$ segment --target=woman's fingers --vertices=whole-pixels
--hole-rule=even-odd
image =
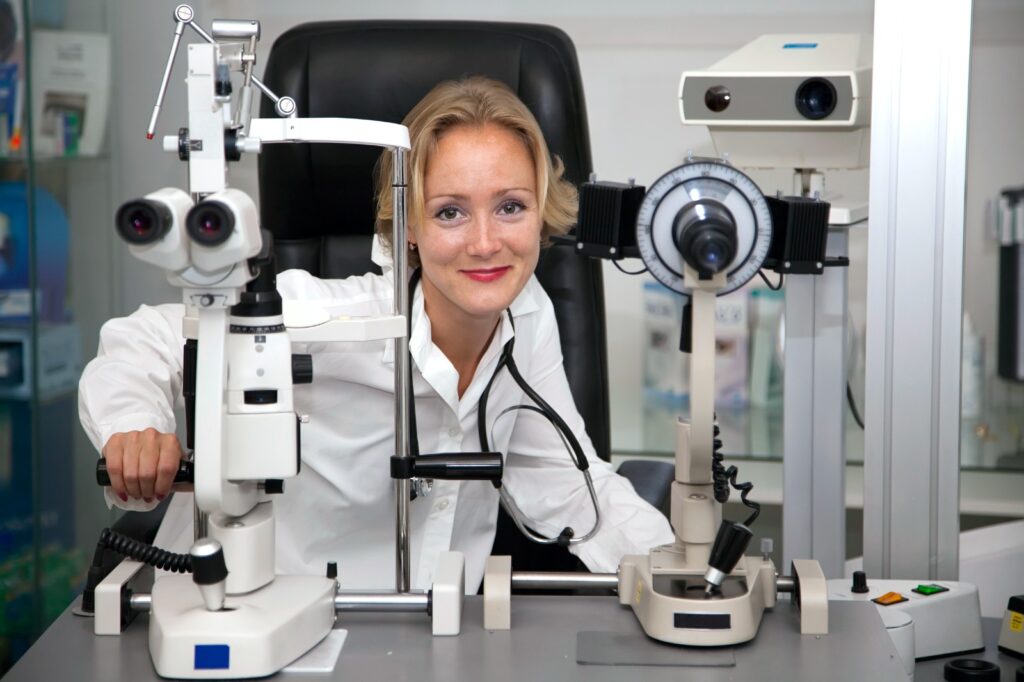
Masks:
[[[125,434],[118,433],[111,436],[102,452],[106,462],[108,474],[111,482],[110,486],[113,493],[126,502],[128,498],[122,473],[124,452],[123,451]]]
[[[154,491],[158,499],[163,499],[171,490],[174,478],[177,473],[182,454],[180,444],[175,434],[162,434],[160,438],[159,455]]]
[[[111,482],[111,490],[126,502],[128,497],[150,501],[155,497],[163,498],[170,492],[181,458],[181,447],[176,435],[161,433],[152,428],[144,430],[113,434],[103,449]]]

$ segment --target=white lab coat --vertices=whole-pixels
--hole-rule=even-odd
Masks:
[[[274,498],[278,573],[323,574],[327,561],[338,561],[340,583],[344,589],[394,589],[395,503],[389,461],[394,445],[393,388],[394,340],[369,342],[294,344],[294,352],[313,354],[314,382],[294,387],[295,410],[311,417],[302,429],[302,469],[298,476],[285,482],[285,494]],[[592,571],[615,571],[622,555],[642,552],[675,539],[664,516],[637,496],[630,484],[596,456],[573,401],[565,375],[552,303],[534,277],[511,305],[515,330],[505,315],[461,400],[457,394],[458,374],[445,355],[431,341],[430,319],[424,314],[421,287],[413,297],[410,347],[420,452],[478,451],[477,404],[509,337],[516,335],[514,359],[523,377],[557,411],[577,435],[589,459],[602,514],[602,527],[594,538],[571,548]],[[153,427],[162,432],[175,432],[175,406],[182,403],[182,305],[143,306],[129,317],[110,320],[102,329],[98,356],[87,365],[80,382],[79,408],[82,425],[98,451],[114,433]],[[534,529],[552,538],[568,525],[581,535],[591,530],[594,515],[583,479],[553,428],[535,412],[517,410],[497,419],[504,408],[530,401],[504,369],[491,388],[487,411],[492,449],[506,454],[504,482]],[[498,506],[498,492],[486,481],[435,481],[432,493],[411,503],[411,564],[413,588],[428,589],[440,551],[455,550],[466,554],[466,592],[476,593],[493,542]],[[322,281],[303,271],[288,271],[278,276],[278,289],[284,299],[333,299],[335,314],[362,315],[391,314],[392,273]],[[191,541],[192,495],[177,494],[156,543],[185,552]],[[108,503],[138,508],[114,499],[107,490]]]

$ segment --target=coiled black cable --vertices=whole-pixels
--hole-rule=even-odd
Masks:
[[[189,554],[177,554],[128,537],[108,528],[104,528],[99,537],[98,544],[131,559],[145,563],[158,569],[179,573],[192,573],[191,557]]]
[[[723,462],[724,457],[721,451],[723,444],[720,438],[720,429],[716,419],[714,426],[714,436],[712,458],[713,487],[715,498],[719,503],[724,504],[730,499],[730,486],[740,492],[742,504],[753,511],[742,524],[748,527],[756,520],[760,513],[760,504],[746,498],[753,488],[752,482],[737,483],[738,468],[734,466],[724,467]]]

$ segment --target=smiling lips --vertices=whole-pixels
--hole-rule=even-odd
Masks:
[[[499,266],[501,267],[485,268],[460,271],[473,280],[479,282],[491,282],[500,278],[510,270],[512,266]]]

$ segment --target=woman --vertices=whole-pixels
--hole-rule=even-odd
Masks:
[[[438,85],[405,118],[411,135],[408,251],[411,263],[423,273],[411,300],[411,352],[419,444],[422,452],[478,451],[477,406],[507,341],[515,335],[514,358],[523,377],[567,422],[589,455],[602,515],[601,529],[591,540],[571,547],[592,571],[614,571],[623,553],[639,553],[674,539],[667,521],[596,457],[574,405],[561,361],[558,333],[551,302],[533,276],[542,245],[551,234],[565,232],[575,219],[575,189],[561,178],[561,164],[552,162],[536,120],[506,86],[480,77]],[[327,561],[338,561],[343,588],[393,588],[394,535],[393,484],[387,463],[393,448],[393,340],[361,343],[311,344],[294,350],[314,354],[314,384],[295,388],[296,410],[311,417],[302,434],[303,469],[275,502],[279,573],[319,573]],[[181,454],[172,409],[181,396],[181,305],[164,305],[108,322],[102,331],[99,356],[86,367],[80,386],[80,415],[86,431],[106,458],[112,481],[107,499],[124,507],[141,498],[148,507],[167,494]],[[594,516],[584,482],[553,428],[536,414],[516,410],[499,417],[505,409],[529,401],[505,370],[495,379],[487,404],[490,450],[506,453],[504,485],[535,529],[551,537],[570,525],[582,534],[593,526]],[[412,585],[428,588],[438,553],[451,549],[466,554],[466,590],[476,592],[493,540],[499,495],[487,481],[436,481],[431,493],[411,504]],[[390,314],[394,274],[388,269],[391,231],[390,161],[386,154],[380,168],[375,258],[386,274],[323,281],[298,270],[280,274],[277,287],[284,299],[333,299],[335,312],[354,316]],[[177,538],[162,528],[163,541],[186,548],[191,532],[186,498],[178,503]]]

